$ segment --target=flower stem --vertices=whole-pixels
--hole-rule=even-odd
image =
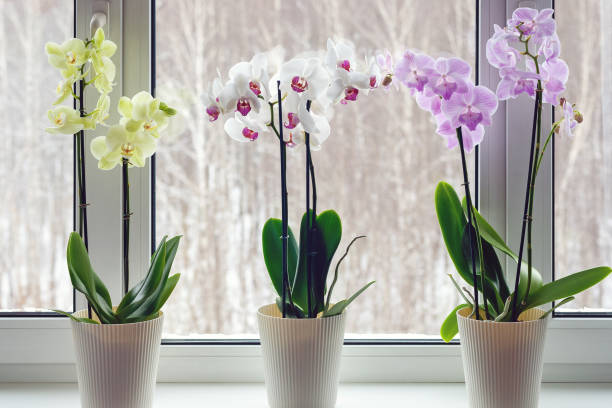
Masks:
[[[305,261],[305,269],[307,277],[307,317],[312,318],[312,277],[311,268],[312,264],[311,259],[311,250],[310,246],[312,237],[311,230],[314,225],[311,221],[310,210],[310,166],[311,162],[310,145],[310,134],[305,131],[306,161],[306,181],[306,225],[307,229],[305,247],[305,252],[306,256]],[[308,99],[306,108],[308,112],[310,109],[311,101]]]
[[[457,127],[456,132],[460,149],[464,182],[465,193],[468,211],[468,220],[470,239],[470,245],[472,265],[474,296],[474,307],[473,314],[475,314],[475,319],[480,320],[479,304],[478,282],[476,268],[476,261],[473,244],[474,240],[474,230],[472,224],[472,203],[470,191],[464,147],[461,127]],[[486,296],[485,301],[486,303]]]
[[[123,216],[122,220],[123,224],[123,236],[122,234],[123,244],[123,293],[126,294],[129,288],[129,244],[130,222],[130,217],[129,188],[128,167],[129,163],[127,158],[123,156],[122,161],[122,208]]]
[[[282,312],[282,318],[286,317],[286,302],[288,289],[288,204],[286,174],[286,145],[283,138],[282,111],[280,81],[277,81],[278,105],[279,131],[278,133],[280,149],[281,192],[282,214],[282,234],[281,238],[282,242]],[[272,119],[272,127],[274,123]]]
[[[84,130],[80,130],[75,136],[76,146],[78,187],[79,205],[79,234],[83,239],[86,250],[88,251],[88,233],[87,210],[86,185],[85,155],[84,148]],[[80,117],[85,117],[86,115],[84,108],[84,88],[85,86],[83,78],[79,82],[79,98],[78,96]],[[87,302],[88,316],[91,320],[92,317],[92,310],[90,302]]]
[[[517,270],[515,278],[514,295],[512,301],[512,310],[511,321],[516,321],[518,317],[517,303],[520,274],[522,262],[526,228],[529,215],[529,206],[532,178],[532,174],[534,158],[534,150],[535,146],[537,122],[540,111],[540,105],[542,94],[542,92],[538,90],[535,101],[533,118],[531,143],[529,161],[527,183],[525,197],[524,212],[519,249],[519,253],[517,261]]]
[[[535,189],[535,185],[537,174],[536,167],[539,160],[533,163],[534,168],[532,169],[529,204],[528,215],[527,249],[528,269],[528,274],[527,287],[523,301],[524,303],[529,295],[531,285],[532,275],[532,234],[533,212]],[[541,127],[542,103],[541,98],[538,106],[536,140],[535,151],[534,158],[538,158],[540,154]],[[537,92],[541,94],[542,90],[541,81],[538,81]]]

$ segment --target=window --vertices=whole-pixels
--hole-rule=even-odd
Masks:
[[[44,49],[45,43],[50,40],[68,38],[73,32],[73,0],[50,1],[34,0],[26,2],[16,1],[0,1],[0,34],[3,40],[0,46],[0,92],[4,97],[0,135],[3,142],[0,163],[3,197],[0,204],[0,311],[31,311],[52,308],[72,309],[72,287],[66,278],[65,245],[67,235],[72,229],[72,159],[73,139],[69,136],[47,134],[44,130],[48,123],[46,112],[56,98],[51,85],[61,81],[57,71],[48,64]]]
[[[612,172],[610,138],[612,134],[612,32],[610,28],[612,21],[612,9],[606,0],[591,0],[583,2],[578,9],[573,2],[566,0],[557,0],[555,4],[560,38],[564,46],[562,53],[569,66],[572,80],[568,82],[568,97],[584,115],[584,121],[579,127],[573,140],[559,140],[555,145],[555,275],[561,277],[573,272],[594,266],[612,264],[612,208],[610,204],[612,189],[609,182]],[[612,280],[606,280],[599,285],[579,295],[575,301],[563,307],[562,311],[612,311]]]
[[[119,71],[111,98],[113,107],[121,95],[133,96],[138,90],[156,88],[154,92],[183,113],[163,140],[153,166],[130,171],[132,218],[130,257],[133,285],[146,270],[152,246],[163,234],[185,234],[176,267],[183,279],[168,305],[159,381],[263,381],[254,311],[274,298],[260,253],[261,223],[280,211],[276,148],[264,139],[250,144],[235,144],[219,126],[211,126],[197,104],[205,83],[237,61],[281,43],[291,57],[297,50],[323,48],[329,34],[350,39],[364,52],[384,45],[395,53],[408,46],[434,54],[454,53],[471,62],[480,83],[495,89],[499,73],[484,60],[486,40],[517,6],[553,7],[553,0],[458,1],[376,0],[260,0],[255,10],[251,1],[218,2],[189,0],[110,0],[107,36],[119,44],[115,62]],[[458,152],[445,150],[426,114],[417,109],[405,91],[370,95],[357,105],[338,106],[332,123],[334,132],[321,151],[313,153],[319,182],[319,208],[337,208],[345,224],[342,249],[350,237],[363,232],[369,237],[356,245],[343,269],[341,296],[369,278],[378,281],[352,308],[343,358],[343,381],[462,381],[461,357],[457,344],[442,345],[437,334],[440,321],[455,302],[456,293],[443,272],[453,270],[439,232],[433,204],[433,191],[439,179],[461,186]],[[94,0],[20,1],[0,0],[0,31],[5,39],[0,47],[0,86],[13,103],[5,107],[2,133],[6,147],[2,152],[4,199],[0,205],[0,230],[4,239],[0,259],[0,351],[0,381],[74,381],[72,342],[68,319],[3,315],[6,309],[70,307],[73,300],[64,258],[66,235],[72,228],[72,140],[44,134],[44,113],[54,98],[48,84],[57,81],[44,56],[43,42],[88,34]],[[556,276],[598,263],[609,265],[607,197],[607,159],[610,107],[610,3],[603,0],[588,0],[577,9],[570,0],[555,0],[559,31],[572,75],[567,96],[583,110],[585,119],[573,141],[559,140],[555,147],[555,167],[550,155],[539,172],[536,208],[535,264],[547,282],[553,279],[553,258]],[[513,249],[517,248],[526,170],[532,101],[522,98],[502,103],[477,155],[469,155],[481,211]],[[612,334],[612,319],[574,313],[551,321],[545,358],[545,381],[612,381],[612,358],[607,347]],[[119,171],[98,172],[94,159],[87,161],[91,260],[116,300],[121,296]],[[302,210],[302,153],[290,154],[290,221],[294,226]],[[611,310],[612,280],[586,295],[567,307]],[[553,123],[552,110],[544,122]],[[77,309],[85,304],[76,298]]]
[[[190,105],[190,98],[203,94],[205,86],[217,76],[217,68],[224,75],[235,62],[250,59],[255,52],[265,52],[280,44],[286,51],[286,60],[305,50],[325,49],[328,37],[338,36],[354,42],[362,54],[385,44],[395,55],[409,43],[434,55],[454,54],[475,63],[475,1],[459,1],[446,8],[446,1],[351,1],[349,14],[346,1],[265,1],[265,14],[250,1],[204,3],[195,0],[157,1],[156,17],[156,95],[187,106],[182,133],[159,149],[156,160],[156,234],[184,233],[182,255],[176,268],[182,272],[182,283],[166,309],[178,318],[168,322],[167,332],[181,335],[196,334],[257,335],[256,309],[276,299],[261,254],[261,230],[267,218],[280,215],[277,146],[272,139],[248,144],[235,143],[224,133],[222,124],[210,124],[198,105]],[[332,136],[313,157],[317,171],[318,207],[337,209],[343,221],[343,238],[339,253],[355,235],[365,234],[369,237],[355,245],[342,269],[337,296],[350,295],[371,278],[378,282],[354,306],[347,333],[411,338],[438,335],[440,319],[455,303],[458,296],[444,272],[452,268],[441,237],[433,205],[433,192],[439,179],[461,185],[459,151],[446,151],[443,140],[434,133],[435,126],[404,90],[374,93],[353,105],[337,105],[332,123]],[[303,212],[303,150],[288,155],[290,224],[296,229]],[[444,8],[442,17],[449,22],[445,30],[417,30],[420,25],[433,26],[441,16],[425,12],[431,8]]]

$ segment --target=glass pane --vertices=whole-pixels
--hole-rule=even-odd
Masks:
[[[563,45],[561,57],[567,61],[570,69],[567,96],[584,115],[584,122],[578,126],[573,140],[558,139],[555,148],[555,270],[558,277],[591,267],[612,264],[612,187],[610,183],[612,175],[612,75],[612,3],[606,0],[589,0],[580,2],[579,8],[573,0],[555,0],[559,36]],[[563,310],[607,309],[612,312],[612,279],[608,278],[601,284],[577,296],[577,300],[568,304]],[[562,117],[558,109],[555,116]]]
[[[44,46],[47,41],[60,42],[73,35],[73,0],[2,0],[0,4],[0,93],[4,96],[1,110],[3,119],[0,136],[4,147],[0,150],[0,173],[2,177],[2,197],[0,207],[0,310],[44,308],[61,308],[69,311],[72,307],[72,289],[66,276],[65,245],[72,226],[72,192],[73,186],[72,137],[47,134],[44,129],[49,125],[46,112],[56,98],[54,86],[61,79],[57,70],[48,64]]]
[[[386,48],[400,55],[408,45],[434,55],[457,55],[472,63],[475,59],[475,5],[473,0],[454,1],[386,0],[351,0],[349,13],[346,0],[310,1],[260,1],[204,2],[193,0],[157,1],[157,96],[187,107],[180,135],[160,147],[157,157],[157,235],[176,233],[185,234],[176,270],[182,272],[181,283],[165,312],[173,315],[165,329],[173,335],[211,335],[256,336],[256,309],[276,299],[261,254],[260,233],[266,218],[280,216],[280,188],[277,144],[272,140],[259,140],[255,143],[236,143],[224,133],[222,124],[210,125],[202,108],[192,102],[217,75],[217,67],[223,74],[237,61],[249,60],[253,54],[282,44],[288,58],[306,50],[325,49],[327,37],[337,36],[352,41],[361,53]],[[437,336],[441,320],[456,303],[458,295],[445,274],[454,270],[446,252],[434,211],[433,194],[438,180],[446,180],[461,188],[459,150],[447,151],[427,113],[421,111],[405,89],[373,94],[355,104],[337,105],[332,123],[332,134],[321,150],[312,154],[318,177],[319,209],[335,208],[343,219],[343,239],[339,252],[359,233],[369,237],[355,244],[342,269],[336,295],[338,300],[352,293],[372,278],[378,282],[351,307],[347,333],[376,336]],[[295,229],[304,210],[303,152],[289,155],[289,192],[290,224]],[[420,29],[443,25],[443,30]]]

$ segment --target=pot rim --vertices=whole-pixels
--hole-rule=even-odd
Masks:
[[[257,316],[261,316],[262,318],[292,321],[321,321],[329,319],[340,318],[346,316],[346,310],[341,313],[342,314],[326,317],[319,317],[289,318],[285,317],[285,318],[277,316],[273,316],[269,314],[263,312],[264,309],[272,306],[276,306],[275,302],[270,304],[266,304],[258,308],[257,312]]]
[[[158,316],[156,318],[144,321],[127,323],[100,324],[96,324],[88,323],[77,321],[70,319],[71,323],[78,325],[85,325],[93,327],[133,327],[137,325],[141,325],[150,324],[158,321],[163,318],[164,314],[160,309]],[[83,312],[87,313],[87,309],[81,309],[72,313],[71,315],[77,317],[83,317],[81,316],[75,316]],[[97,317],[92,309],[93,317]]]
[[[461,314],[461,312],[467,310],[467,309],[472,310],[472,308],[468,306],[464,307],[464,308],[457,310],[456,315],[458,319],[469,321],[474,324],[497,325],[522,325],[535,324],[541,320],[543,320],[539,317],[535,319],[527,320],[522,320],[515,322],[497,322],[489,320],[481,320],[469,319]],[[540,311],[543,315],[547,312],[543,309],[538,307],[534,307],[527,310],[534,310]],[[550,313],[543,321],[547,321],[551,318]]]

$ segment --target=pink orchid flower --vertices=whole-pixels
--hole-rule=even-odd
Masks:
[[[467,92],[471,68],[469,64],[460,58],[439,58],[435,61],[433,69],[430,74],[427,86],[432,90],[434,94],[438,95],[445,100],[449,100],[454,93],[463,93]]]
[[[428,55],[415,53],[409,50],[408,49],[397,64],[395,70],[395,76],[409,88],[414,89],[419,92],[422,92],[425,86],[429,82],[431,74],[434,70],[434,60],[430,57]]]
[[[454,93],[448,101],[442,99],[442,112],[449,118],[451,126],[455,128],[463,125],[471,131],[475,131],[478,125],[482,125],[487,126],[491,124],[491,118],[497,109],[498,101],[494,93],[484,86],[474,86],[469,88],[467,92],[462,94],[458,93]]]

